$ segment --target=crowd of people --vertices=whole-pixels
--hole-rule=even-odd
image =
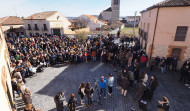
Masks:
[[[99,37],[94,37],[89,38],[84,42],[80,42],[76,39],[65,36],[50,36],[30,37],[6,38],[7,42],[8,49],[10,53],[11,65],[11,73],[13,90],[17,92],[20,97],[22,97],[26,105],[25,111],[29,111],[32,107],[32,95],[29,89],[25,84],[27,82],[24,77],[32,77],[35,73],[43,71],[44,67],[49,67],[58,64],[68,63],[69,64],[78,64],[84,62],[93,61],[91,62],[100,61],[107,63],[113,64],[114,67],[120,67],[121,71],[118,75],[117,79],[117,83],[121,86],[121,95],[126,96],[128,91],[132,87],[136,87],[136,91],[134,99],[140,101],[143,99],[152,99],[155,91],[158,86],[158,81],[155,75],[151,76],[150,82],[148,84],[148,74],[144,71],[140,71],[140,67],[145,67],[148,60],[146,54],[144,50],[140,48],[140,43],[138,39],[134,37],[125,37],[121,41],[122,45],[116,44],[114,42],[114,35],[109,35],[105,36]],[[171,70],[170,68],[172,65],[172,71],[176,72],[178,62],[177,58],[168,57],[168,58],[153,57],[150,61],[150,72],[160,67],[163,74],[167,70]],[[92,106],[92,101],[94,89],[88,81],[85,87],[85,83],[82,83],[78,92],[81,98],[81,105],[84,105],[84,98],[86,94],[88,101],[88,106]],[[114,85],[114,78],[112,74],[109,74],[108,81],[102,76],[99,81],[100,87],[100,95],[106,99],[106,92],[107,86],[110,97],[112,94],[112,88]],[[190,80],[189,71],[190,62],[189,60],[182,66],[184,66],[181,70],[182,76],[180,80],[183,80],[185,85],[189,87]],[[62,110],[67,103],[62,104],[65,99],[64,92],[59,92],[54,99],[57,107],[58,111]],[[68,103],[70,110],[74,111],[77,105],[77,101],[74,94],[71,94],[71,97]],[[62,107],[58,107],[61,103]]]

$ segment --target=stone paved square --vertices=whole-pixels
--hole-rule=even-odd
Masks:
[[[121,96],[121,89],[117,85],[115,81],[112,98],[108,95],[106,99],[103,99],[103,105],[99,105],[99,104],[95,102],[93,108],[83,107],[80,106],[80,98],[77,93],[79,86],[81,82],[90,82],[94,88],[94,78],[98,78],[103,74],[107,80],[109,72],[114,74],[116,80],[116,72],[114,72],[114,68],[112,65],[99,62],[90,62],[88,63],[84,63],[77,65],[66,65],[68,64],[61,65],[57,65],[53,67],[45,68],[44,72],[40,73],[37,73],[37,76],[32,78],[26,78],[27,82],[26,84],[30,89],[33,95],[33,102],[36,107],[42,109],[42,111],[56,111],[54,100],[54,96],[60,91],[64,92],[68,101],[71,93],[75,94],[78,101],[78,105],[77,110],[80,111],[130,111],[131,108],[133,108],[137,111],[142,111],[138,107],[138,103],[132,100],[135,93],[135,88],[131,88],[128,92],[126,97]],[[161,74],[159,70],[152,72],[148,72],[149,78],[153,74],[158,77],[159,85],[151,102],[148,102],[148,111],[156,111],[157,109],[158,100],[160,100],[162,96],[168,96],[170,103],[170,111],[188,111],[190,108],[190,102],[189,104],[190,96],[190,90],[181,83],[178,82],[180,75],[176,73],[167,73]],[[94,102],[98,98],[96,90],[94,96]],[[64,109],[67,111],[70,109],[66,108]]]

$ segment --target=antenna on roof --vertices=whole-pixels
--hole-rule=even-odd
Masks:
[[[15,7],[13,5],[13,9],[15,12],[15,13],[17,17],[17,12]]]

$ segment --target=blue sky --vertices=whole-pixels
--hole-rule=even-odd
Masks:
[[[0,10],[0,17],[9,16],[15,16],[17,12],[17,16],[22,17],[26,17],[34,13],[46,11],[58,11],[64,15],[65,16],[69,17],[74,16],[78,16],[82,14],[99,15],[100,12],[106,9],[111,6],[111,0],[0,0],[1,5]],[[152,5],[161,1],[164,1],[162,0],[121,0],[121,16],[130,16],[134,15],[135,11],[137,11],[139,12]],[[139,13],[137,14],[140,15]]]

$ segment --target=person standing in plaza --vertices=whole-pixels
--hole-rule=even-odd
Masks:
[[[166,71],[166,62],[164,57],[161,61],[160,65],[161,69],[161,73],[165,73]]]
[[[156,76],[152,75],[149,85],[151,94],[150,96],[151,100],[152,98],[157,87],[158,87],[158,83],[157,78]]]
[[[72,93],[69,100],[68,104],[70,111],[76,111],[77,101],[77,99],[76,99],[74,94]]]
[[[126,96],[127,92],[128,88],[129,90],[130,83],[127,75],[123,75],[121,79],[121,87],[122,89],[121,94],[125,96]]]
[[[108,91],[109,91],[108,93],[111,97],[112,93],[112,89],[114,82],[114,78],[112,74],[109,74],[108,85]]]
[[[57,111],[64,111],[64,103],[62,102],[66,101],[66,100],[65,96],[63,92],[59,92],[59,94],[58,92],[54,98],[54,103],[55,101]]]
[[[79,88],[78,93],[80,95],[81,99],[81,105],[84,105],[84,101],[83,103],[84,99],[83,101],[85,94],[85,84],[86,83],[82,82]]]
[[[106,97],[106,84],[107,82],[105,78],[103,77],[105,76],[101,76],[100,80],[99,78],[100,88],[100,96],[104,96],[105,99]]]
[[[90,83],[88,81],[87,84],[85,88],[85,91],[84,91],[87,96],[88,100],[88,106],[91,106],[93,104],[92,101],[94,90]]]
[[[189,65],[185,65],[187,66],[183,66],[181,69],[181,76],[179,81],[181,82],[182,80],[184,85],[185,83],[185,86],[189,86],[188,83],[188,77]]]
[[[142,79],[137,85],[136,92],[135,97],[134,95],[134,100],[138,99],[138,101],[140,101],[144,93],[144,91],[146,87],[146,85],[143,81]]]

